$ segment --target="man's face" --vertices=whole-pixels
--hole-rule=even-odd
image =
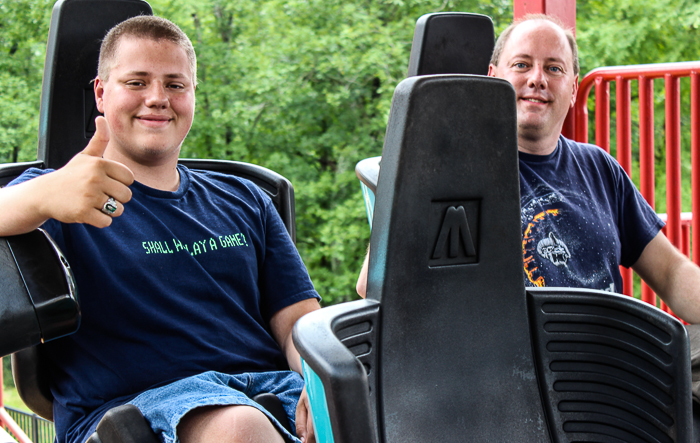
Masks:
[[[489,75],[508,80],[515,88],[517,104],[518,137],[532,141],[536,141],[554,134],[558,137],[567,113],[575,102],[578,80],[578,75],[574,74],[572,50],[563,31],[552,23],[544,20],[534,20],[522,23],[513,30],[503,50],[497,66],[490,65]]]
[[[159,164],[178,156],[180,147],[192,124],[194,114],[195,100],[193,80],[185,50],[173,43],[165,40],[158,41],[125,36],[119,42],[106,83],[98,78],[95,83],[95,92],[98,109],[105,114],[111,131],[109,149],[118,156],[144,165]]]

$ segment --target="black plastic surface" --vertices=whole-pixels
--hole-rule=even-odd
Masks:
[[[472,441],[547,441],[547,430],[537,422],[543,416],[536,385],[530,382],[536,377],[528,333],[522,266],[515,95],[511,85],[504,80],[477,76],[445,75],[407,78],[396,89],[389,121],[375,203],[367,297],[381,301],[379,385],[385,442],[428,442],[438,434],[444,442],[462,442],[466,433]]]
[[[678,321],[654,307],[625,296],[584,289],[524,289],[523,282],[514,92],[508,83],[487,77],[445,76],[413,77],[401,83],[394,96],[378,182],[371,245],[367,300],[322,309],[301,318],[294,331],[298,350],[323,382],[335,442],[374,441],[368,430],[377,425],[377,442],[472,441],[521,442],[693,442],[689,347],[685,328]],[[375,366],[366,382],[350,342],[341,342],[340,324],[371,309],[377,312],[371,319],[376,336],[370,340]],[[372,397],[356,395],[367,392],[371,380],[376,384]],[[367,318],[351,324],[350,338]],[[377,414],[374,423],[367,415]]]
[[[98,114],[91,82],[95,77],[100,44],[107,31],[123,20],[138,15],[152,15],[151,7],[143,0],[58,0],[54,6],[49,33],[41,96],[38,150],[38,159],[44,162],[47,168],[60,168],[86,146],[94,131],[94,119]]]
[[[46,342],[74,332],[79,328],[80,311],[75,283],[68,261],[50,237],[42,229],[27,234],[6,238],[22,276],[38,319],[42,335],[42,342]]]
[[[126,404],[110,409],[102,418],[97,426],[95,443],[159,443],[160,440],[157,438],[151,427],[136,406],[130,404]]]
[[[286,430],[292,434],[296,434],[294,430],[292,430],[291,425],[284,409],[282,401],[275,395],[271,393],[264,393],[256,396],[252,399],[263,407],[274,416],[277,420]]]
[[[12,163],[4,164],[0,164],[0,187],[3,187],[27,169],[33,167],[41,169],[44,169],[44,164],[40,161],[33,161],[35,162]]]
[[[407,76],[446,74],[462,74],[487,75],[490,60],[495,44],[494,27],[490,17],[478,14],[458,12],[447,12],[422,15],[417,21],[414,33]],[[359,162],[356,167],[356,176],[375,194],[381,157],[373,157]]]
[[[41,342],[41,329],[21,273],[17,266],[9,244],[5,238],[0,238],[0,281],[2,281],[0,296],[2,300],[0,304],[0,322],[3,332],[0,338],[0,357],[9,354],[17,350],[31,346]]]
[[[307,364],[312,368],[323,384],[333,433],[334,443],[373,443],[381,441],[379,434],[381,425],[378,421],[377,410],[378,397],[376,379],[378,361],[377,334],[379,323],[379,302],[372,300],[362,300],[331,306],[308,314],[299,319],[293,330],[293,336],[295,345]]]
[[[403,81],[395,91],[385,142],[375,204],[368,283],[368,302],[381,304],[375,323],[377,339],[373,346],[377,364],[374,369],[377,423],[380,442],[471,441],[548,441],[548,431],[541,421],[543,415],[529,340],[520,246],[518,166],[514,92],[510,84],[498,79],[461,75],[413,77]],[[296,342],[305,360],[310,361],[307,346],[318,351],[318,362],[309,363],[325,384],[335,441],[347,441],[334,421],[351,420],[357,430],[374,426],[362,413],[361,402],[339,397],[345,382],[353,386],[345,396],[362,389],[348,349],[343,352],[323,328],[351,315],[352,305],[328,308],[302,318],[295,329]],[[335,418],[333,408],[351,409],[346,403],[355,403],[352,415]]]
[[[420,17],[416,24],[407,76],[443,74],[466,74],[487,75],[489,63],[495,43],[493,23],[490,17],[478,14],[452,12],[428,14]]]
[[[0,238],[0,279],[3,283],[2,288],[2,297],[3,302],[0,306],[0,321],[6,333],[3,334],[0,349],[0,355],[5,355],[14,351],[75,332],[79,326],[80,312],[73,278],[68,263],[48,235],[41,229],[17,236]]]
[[[546,411],[555,442],[589,441],[662,442],[693,442],[689,347],[685,329],[679,321],[649,305],[625,296],[604,292],[556,289],[529,289],[528,294],[534,343],[539,367],[539,376]]]
[[[36,345],[18,351],[13,353],[11,358],[13,379],[17,390],[20,397],[28,408],[34,413],[47,420],[53,421],[53,396],[50,389],[50,385],[49,374],[47,370],[41,353],[42,345]]]

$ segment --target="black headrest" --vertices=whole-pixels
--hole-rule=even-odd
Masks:
[[[489,63],[494,47],[494,29],[492,20],[488,16],[477,14],[452,12],[427,14],[419,18],[416,25],[409,64],[408,76],[442,74],[464,74],[487,75]]]

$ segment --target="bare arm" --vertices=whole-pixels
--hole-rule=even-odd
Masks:
[[[300,356],[295,347],[292,340],[292,329],[297,320],[307,313],[321,308],[317,300],[312,298],[301,301],[287,307],[279,311],[273,315],[270,321],[270,325],[273,335],[286,357],[291,369],[300,374],[302,373]]]
[[[110,226],[113,217],[119,216],[123,211],[123,204],[130,200],[131,192],[128,187],[134,180],[132,172],[122,164],[101,158],[110,140],[108,125],[104,117],[97,117],[96,122],[96,132],[86,148],[61,169],[15,186],[0,189],[0,236],[14,235],[28,232],[40,226],[50,218],[69,223],[85,223],[98,227]],[[110,196],[119,201],[117,212],[111,217],[102,213],[101,208]]]
[[[356,290],[358,294],[361,298],[366,298],[369,259],[370,249],[368,245],[367,253],[364,260],[358,279],[356,286]]]
[[[320,305],[316,299],[307,299],[292,305],[279,311],[271,317],[270,324],[273,335],[280,346],[286,357],[291,369],[300,374],[302,373],[301,358],[292,341],[292,329],[297,320],[307,313],[320,309]],[[304,388],[297,405],[296,414],[296,428],[297,434],[303,443],[310,443],[315,441],[315,437],[313,431],[312,416],[310,413],[310,408],[306,388]]]
[[[633,268],[651,288],[660,296],[673,312],[687,322],[692,324],[700,323],[700,268],[675,248],[662,232],[659,232],[653,240],[648,244],[635,264]]]

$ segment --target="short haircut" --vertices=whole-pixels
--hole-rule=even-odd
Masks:
[[[527,21],[543,20],[551,22],[560,28],[565,34],[571,48],[573,57],[573,67],[575,76],[579,74],[579,67],[578,50],[576,40],[572,30],[564,25],[557,17],[541,14],[528,14],[523,17],[515,21],[501,33],[496,42],[490,63],[497,67],[504,48],[508,41],[513,30],[519,25]]]
[[[100,50],[98,66],[98,75],[103,81],[107,81],[112,67],[119,42],[126,37],[132,37],[157,41],[164,40],[174,43],[183,49],[186,53],[192,75],[193,85],[197,85],[197,66],[196,55],[192,43],[185,33],[176,25],[169,20],[159,17],[147,15],[140,15],[126,20],[116,25],[107,33],[102,42]]]

